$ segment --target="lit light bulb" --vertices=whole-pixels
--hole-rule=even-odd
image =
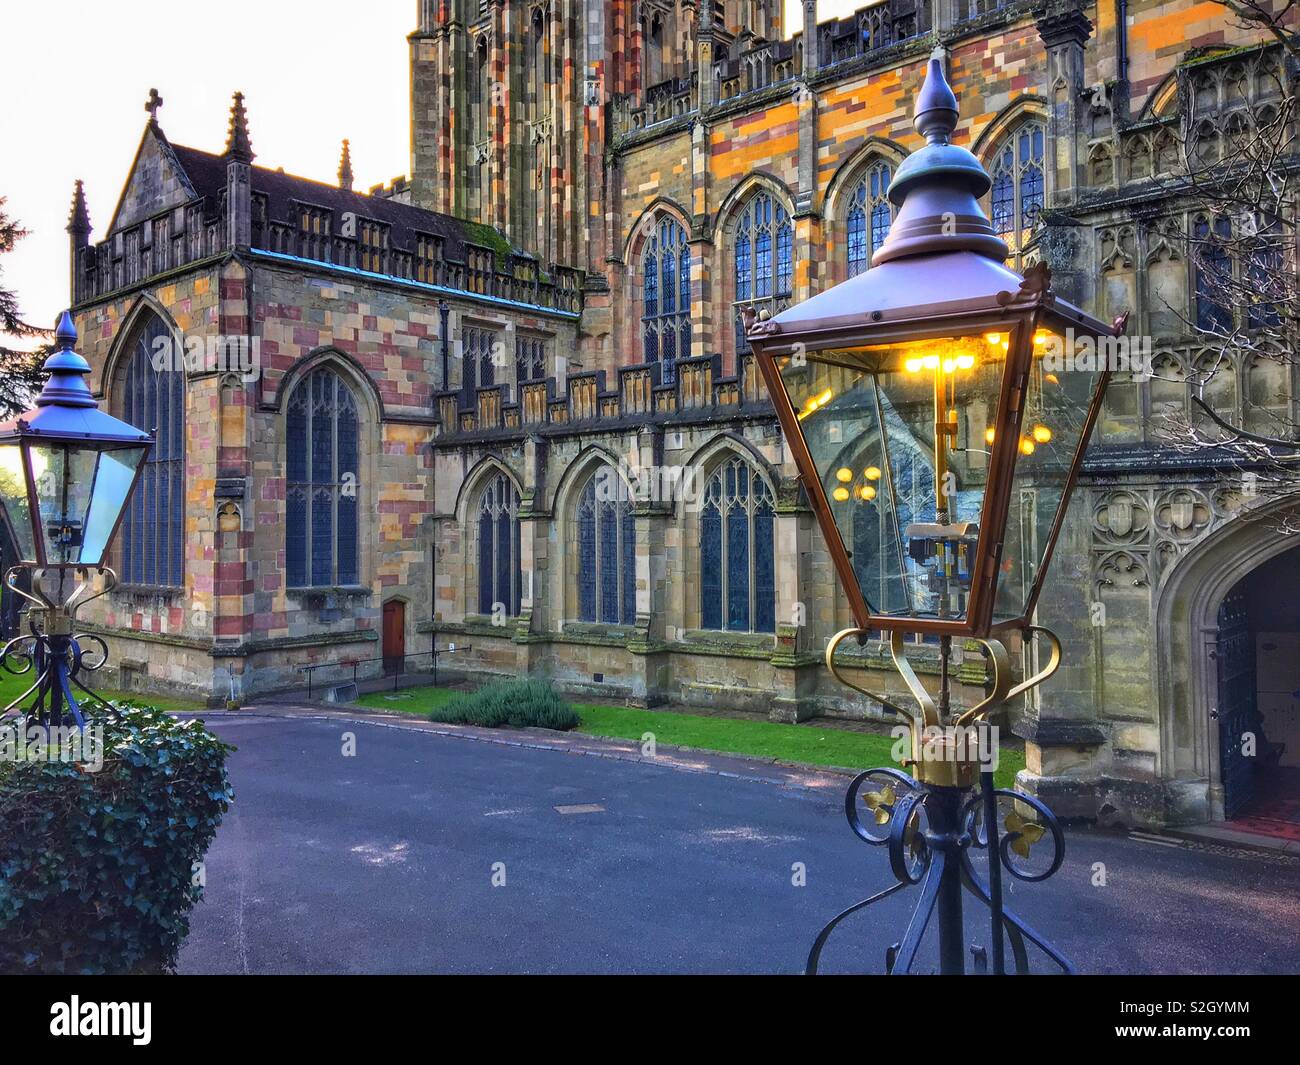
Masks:
[[[992,427],[985,429],[984,438],[987,444],[992,445],[995,439],[995,429]]]
[[[1046,331],[1040,330],[1035,333],[1033,339],[1034,344],[1039,347],[1044,346],[1048,343],[1049,335]]]
[[[859,490],[859,497],[865,501],[871,501],[876,497],[877,491],[875,487],[871,485],[864,485]]]
[[[975,364],[975,359],[973,355],[967,354],[963,354],[956,357],[956,365],[958,369],[965,370],[971,369]]]
[[[1032,454],[1035,450],[1035,444],[1033,440],[1026,436],[1021,438],[1020,445],[1020,449],[1021,453],[1027,456]]]
[[[1055,385],[1059,385],[1059,379],[1054,373],[1049,373],[1044,376],[1045,381]]]
[[[837,479],[841,482],[846,483],[852,481],[854,475],[852,470],[846,467],[839,469],[836,474]]]
[[[832,494],[834,499],[839,502],[843,502],[849,500],[849,490],[843,486],[835,488]]]
[[[924,368],[932,370],[937,369],[940,364],[939,355],[927,355],[922,361]]]
[[[1053,435],[1051,430],[1048,426],[1041,424],[1035,424],[1032,430],[1033,439],[1038,443],[1045,444],[1051,441]]]
[[[865,469],[864,474],[867,479],[873,481],[878,480],[881,476],[881,470],[875,466],[870,466]]]
[[[905,368],[908,373],[918,373],[923,367],[923,361],[919,358],[908,358],[904,364]]]
[[[944,373],[953,373],[956,367],[956,361],[952,358],[945,358],[942,362],[942,368]]]
[[[985,335],[986,342],[991,346],[997,347],[1002,345],[1003,341],[1002,334],[994,332]]]

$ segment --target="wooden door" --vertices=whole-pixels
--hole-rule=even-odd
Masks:
[[[1220,769],[1224,795],[1225,817],[1231,819],[1248,807],[1255,796],[1255,758],[1245,750],[1244,741],[1247,734],[1254,734],[1256,744],[1260,740],[1256,704],[1254,639],[1248,625],[1245,596],[1240,590],[1227,595],[1219,611],[1216,653],[1218,676],[1218,704],[1216,712],[1220,733]]]
[[[399,673],[404,671],[405,640],[405,603],[399,600],[392,600],[383,605],[382,646],[383,663],[385,673]]]

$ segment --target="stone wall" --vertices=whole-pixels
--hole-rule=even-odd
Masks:
[[[301,665],[340,663],[321,678],[351,675],[349,663],[380,656],[380,608],[392,598],[405,602],[407,651],[423,651],[415,627],[432,616],[431,457],[428,446],[440,393],[456,404],[463,371],[462,336],[468,325],[496,330],[501,340],[499,378],[515,393],[514,337],[523,334],[545,341],[549,369],[575,347],[576,316],[519,307],[473,294],[448,300],[447,382],[443,381],[441,319],[437,297],[347,274],[276,265],[251,252],[148,284],[76,311],[84,351],[106,408],[120,414],[122,378],[135,337],[148,316],[159,316],[176,339],[250,336],[261,361],[248,372],[223,372],[221,366],[170,367],[161,372],[186,372],[185,555],[182,588],[120,588],[88,610],[87,621],[115,635],[115,657],[129,663],[126,681],[141,690],[186,691],[221,700],[302,685]],[[352,389],[362,415],[358,464],[361,578],[355,587],[294,590],[285,587],[285,399],[312,368],[332,366]],[[378,662],[360,666],[361,677],[378,672]]]

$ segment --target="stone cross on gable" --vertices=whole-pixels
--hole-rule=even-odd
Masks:
[[[149,89],[149,96],[144,109],[150,113],[150,123],[156,123],[158,111],[164,103],[164,99],[158,92],[156,88]]]

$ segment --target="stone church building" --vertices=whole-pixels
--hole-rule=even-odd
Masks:
[[[1297,84],[1275,45],[1233,26],[1221,6],[1193,1],[884,0],[832,21],[804,0],[804,31],[787,36],[778,0],[420,0],[411,36],[411,175],[385,186],[355,191],[346,144],[337,182],[298,178],[256,161],[256,116],[237,94],[224,147],[213,152],[168,141],[156,97],[120,201],[96,243],[79,188],[70,223],[74,315],[102,403],[158,438],[116,549],[120,586],[98,605],[91,627],[111,634],[122,686],[236,700],[304,684],[303,666],[321,665],[315,684],[372,673],[433,646],[469,646],[439,666],[476,677],[539,675],[588,700],[749,709],[783,721],[881,715],[832,680],[821,660],[828,637],[852,621],[739,324],[746,309],[776,311],[865,270],[893,220],[886,189],[897,165],[921,143],[910,119],[927,58],[940,48],[962,112],[956,140],[978,155],[994,182],[986,207],[1019,267],[1048,260],[1058,292],[1104,319],[1131,309],[1130,334],[1152,337],[1155,372],[1115,380],[1039,614],[1065,641],[1066,663],[1017,718],[1029,762],[1021,781],[1064,814],[1150,824],[1220,819],[1245,805],[1256,783],[1219,735],[1229,704],[1257,706],[1295,763],[1300,692],[1300,557],[1281,519],[1297,500],[1252,501],[1213,458],[1168,447],[1164,427],[1187,411],[1198,362],[1196,269],[1185,239],[1208,221],[1164,186],[1189,114],[1215,129],[1278,106]],[[1295,370],[1261,361],[1216,378],[1215,406],[1247,427],[1295,411]],[[877,643],[845,653],[869,686],[900,692]],[[959,668],[965,700],[980,690],[983,661],[969,650]],[[912,660],[935,669],[936,648],[919,642]]]

